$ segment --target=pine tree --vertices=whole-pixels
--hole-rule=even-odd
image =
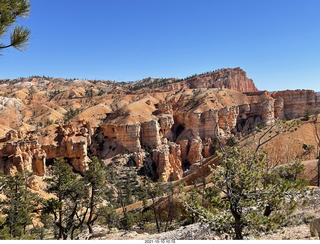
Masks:
[[[89,203],[88,201],[89,214],[87,222],[87,225],[89,229],[89,233],[93,233],[93,223],[97,220],[98,216],[98,207],[97,209],[98,204],[102,203],[107,197],[108,187],[107,189],[106,173],[103,162],[99,160],[95,156],[88,164],[89,169],[85,172],[84,179],[87,186],[89,186],[90,190]]]
[[[55,195],[57,198],[52,198],[47,201],[44,209],[44,213],[49,213],[53,214],[54,218],[54,222],[59,231],[58,239],[62,239],[66,240],[70,235],[73,240],[73,235],[75,230],[81,227],[84,220],[84,216],[81,220],[79,216],[80,216],[83,208],[83,199],[88,196],[88,190],[85,184],[85,182],[81,176],[73,172],[71,168],[64,159],[60,158],[55,160],[54,161],[52,177],[45,179],[48,183],[46,191]]]
[[[11,27],[14,25],[18,18],[23,18],[27,17],[30,12],[30,0],[1,0],[0,3],[0,40],[2,40]],[[10,35],[10,43],[6,44],[0,43],[0,50],[6,48],[13,47],[19,50],[24,50],[29,40],[30,30],[27,28],[18,25],[14,27],[14,28]]]
[[[265,153],[251,153],[243,152],[234,147],[224,152],[218,152],[217,154],[221,161],[220,165],[213,171],[212,185],[207,187],[205,196],[207,202],[207,206],[200,206],[185,198],[185,203],[186,209],[196,214],[202,219],[211,223],[214,230],[219,233],[228,233],[234,235],[234,239],[243,239],[244,235],[250,233],[274,230],[277,226],[282,224],[286,217],[293,213],[295,208],[299,202],[303,201],[307,191],[307,181],[303,179],[297,179],[297,175],[302,173],[304,169],[302,165],[298,162],[289,165],[272,168],[268,167]]]
[[[37,194],[31,192],[27,185],[27,180],[30,175],[26,172],[24,176],[22,173],[17,173],[13,176],[9,175],[1,177],[1,183],[2,193],[7,197],[2,201],[0,202],[2,209],[2,213],[6,216],[1,228],[8,230],[8,237],[11,239],[20,239],[26,237],[26,227],[32,224],[32,220],[33,216],[32,212],[37,208],[40,202],[40,199]]]
[[[256,128],[256,132],[261,132],[256,149],[252,152],[246,152],[239,150],[236,146],[230,147],[223,147],[218,137],[220,151],[215,152],[220,160],[220,164],[212,171],[213,178],[210,186],[205,187],[205,201],[202,205],[197,202],[190,201],[190,197],[185,197],[184,203],[186,210],[195,214],[202,220],[210,222],[216,232],[233,234],[235,239],[243,239],[244,235],[254,232],[269,231],[282,224],[286,217],[293,213],[297,204],[303,202],[307,193],[307,180],[296,177],[304,171],[304,166],[297,162],[283,166],[271,165],[267,157],[267,152],[260,152],[260,148],[274,138],[285,132],[293,132],[295,128],[300,126],[301,121],[295,120],[288,122],[279,120],[267,128],[260,129]]]
[[[155,183],[152,183],[148,181],[146,186],[148,197],[150,197],[152,201],[152,206],[151,206],[154,216],[158,233],[162,232],[161,231],[161,221],[160,216],[161,212],[159,208],[157,212],[157,210],[156,205],[157,207],[157,202],[162,195],[163,194],[163,190],[159,182]],[[159,206],[160,208],[160,205]]]

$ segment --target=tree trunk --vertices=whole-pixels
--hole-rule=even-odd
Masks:
[[[237,208],[235,206],[231,206],[231,212],[234,218],[235,223],[234,221],[235,226],[234,227],[236,236],[235,239],[238,240],[243,240],[243,234],[242,236],[243,227],[241,223],[241,213],[240,215],[237,211]]]
[[[62,198],[60,189],[61,183],[61,177],[59,177],[58,182],[58,200],[60,204],[61,202],[61,205],[59,207],[59,221],[58,219],[59,225],[58,224],[59,230],[59,235],[58,239],[63,239],[64,235],[63,232],[64,234],[62,223],[63,222],[62,219],[63,218],[62,215],[63,215],[62,212]]]
[[[154,197],[152,197],[153,207],[154,214],[156,222],[156,225],[158,233],[160,233],[160,228],[158,218],[156,211],[155,201]]]
[[[268,204],[265,209],[264,214],[264,216],[268,217],[268,215],[269,217],[272,211],[272,209],[270,205],[271,204]]]
[[[239,240],[243,240],[242,232],[242,228],[241,228],[239,223],[236,223],[235,228],[236,238],[234,239]]]
[[[58,239],[63,239],[63,234],[62,219],[62,210],[59,210],[59,235]]]
[[[67,240],[67,233],[64,233],[63,231],[63,240]]]
[[[91,234],[93,233],[93,227],[92,223],[90,223],[88,221],[87,225],[89,230],[90,235]]]
[[[236,214],[236,216],[234,216],[235,220],[235,230],[236,238],[234,239],[238,240],[242,240],[243,239],[242,230],[241,220],[240,216]]]
[[[94,190],[92,185],[91,190],[90,206],[90,210],[89,217],[87,222],[88,230],[89,228],[89,233],[92,234],[93,232],[93,220],[94,204]]]
[[[70,236],[70,239],[73,240],[74,238],[74,233],[75,229],[73,228],[72,228]]]
[[[165,228],[165,232],[166,232],[168,228],[169,220],[171,221],[172,217],[172,212],[171,214],[172,210],[172,203],[171,196],[168,196],[169,205],[169,209],[167,218]]]

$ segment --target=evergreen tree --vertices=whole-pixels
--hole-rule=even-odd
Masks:
[[[159,208],[157,211],[157,202],[162,195],[163,194],[163,190],[159,182],[155,183],[152,183],[148,181],[146,187],[147,191],[147,195],[151,198],[152,202],[152,209],[154,216],[155,221],[156,223],[156,227],[159,234],[161,231],[161,220],[160,216],[161,212]],[[160,208],[160,205],[159,206]]]
[[[8,232],[9,239],[23,239],[26,235],[26,227],[32,224],[33,211],[37,208],[40,202],[40,199],[37,194],[31,192],[27,185],[28,173],[26,172],[24,176],[22,173],[17,173],[13,176],[9,175],[1,177],[1,185],[2,193],[7,197],[2,201],[0,202],[2,209],[2,213],[6,216],[1,225],[0,229],[2,229],[2,234],[1,238],[6,238],[5,233]]]
[[[54,218],[54,222],[56,226],[59,230],[58,239],[62,239],[66,240],[70,234],[73,240],[73,235],[75,230],[81,227],[85,217],[80,218],[82,212],[83,206],[83,199],[88,196],[88,190],[85,184],[85,182],[81,176],[73,172],[71,168],[64,159],[60,158],[55,160],[54,161],[52,177],[45,179],[48,183],[46,191],[55,195],[57,198],[52,198],[47,201],[44,209],[44,213],[49,213],[53,214]]]
[[[30,0],[1,0],[0,3],[0,40],[2,40],[8,31],[15,23],[19,17],[26,18],[30,12]],[[0,43],[0,50],[6,48],[13,47],[19,50],[23,50],[26,46],[29,39],[30,34],[30,30],[24,27],[18,25],[14,27],[14,28],[10,36],[10,43],[6,44]]]
[[[212,186],[206,187],[206,194],[207,206],[200,206],[187,199],[184,203],[187,209],[196,214],[205,221],[209,221],[212,225],[214,230],[221,234],[225,233],[234,234],[236,239],[242,239],[248,233],[274,230],[277,226],[282,224],[286,217],[292,213],[299,202],[303,200],[306,193],[307,180],[301,179],[297,179],[297,175],[303,172],[303,165],[297,162],[290,165],[272,168],[268,167],[265,153],[248,153],[242,152],[235,147],[217,154],[221,161],[220,165],[213,172]]]
[[[108,190],[107,186],[106,175],[105,167],[102,161],[93,156],[92,161],[88,163],[89,168],[85,173],[84,178],[86,185],[90,187],[89,203],[88,201],[89,214],[87,224],[90,233],[94,233],[92,228],[94,223],[97,219],[99,215],[98,214],[98,207],[97,209],[98,204],[102,203],[107,197]]]

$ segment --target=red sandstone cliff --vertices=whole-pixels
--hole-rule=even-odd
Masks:
[[[214,154],[216,137],[219,136],[223,142],[232,137],[240,138],[253,130],[258,123],[271,124],[277,119],[292,119],[304,114],[306,110],[313,112],[320,110],[320,98],[314,91],[304,90],[276,92],[272,94],[265,91],[258,92],[251,79],[247,78],[245,72],[239,68],[221,70],[167,85],[148,93],[143,90],[124,95],[114,91],[118,89],[113,83],[112,87],[83,81],[84,85],[67,83],[61,78],[55,84],[50,81],[37,82],[27,81],[31,88],[25,87],[21,90],[22,83],[15,83],[16,88],[2,91],[0,87],[0,95],[9,95],[22,99],[17,106],[4,106],[0,108],[3,121],[3,132],[0,141],[0,169],[6,173],[12,173],[16,171],[30,170],[40,176],[46,175],[46,165],[55,158],[62,157],[66,158],[76,171],[84,172],[90,156],[97,156],[107,164],[114,158],[132,159],[138,168],[143,168],[146,162],[153,164],[154,172],[164,181],[181,179],[186,172],[186,168],[195,169],[206,158]],[[68,124],[60,124],[61,120],[70,107],[83,111]],[[49,119],[55,119],[55,123],[36,132],[35,127],[25,124],[29,123],[38,124],[44,123]],[[16,120],[15,126],[23,125],[23,133],[8,127],[10,120]],[[11,110],[15,112],[14,116],[5,117]],[[95,95],[86,98],[88,91],[92,91]],[[105,93],[101,95],[99,90],[104,89]],[[15,101],[11,99],[3,99],[3,101]],[[33,134],[24,133],[34,130]],[[125,87],[119,89],[125,92]],[[79,122],[80,117],[85,121]],[[52,89],[48,93],[45,89]]]
[[[178,90],[182,88],[188,88],[192,89],[203,88],[222,88],[229,89],[241,92],[257,92],[258,90],[255,85],[252,79],[247,78],[246,72],[242,70],[243,69],[239,68],[232,68],[222,69],[217,71],[202,75],[192,78],[180,82],[167,85],[156,89],[157,90],[167,91],[174,90]]]

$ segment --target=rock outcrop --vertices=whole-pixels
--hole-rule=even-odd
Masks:
[[[50,165],[55,158],[63,157],[73,166],[74,170],[83,173],[86,169],[89,156],[97,156],[107,164],[115,157],[122,157],[135,163],[139,170],[147,164],[152,170],[152,176],[156,175],[164,181],[179,179],[189,172],[199,167],[204,159],[214,154],[217,144],[217,136],[223,144],[233,137],[240,139],[253,131],[257,125],[270,125],[277,119],[290,119],[302,116],[307,112],[314,113],[320,111],[320,95],[310,90],[285,91],[270,93],[266,91],[258,91],[251,79],[247,78],[246,73],[239,68],[223,69],[213,72],[191,77],[183,80],[173,79],[154,79],[150,78],[134,83],[117,83],[109,81],[94,81],[45,78],[29,78],[13,81],[1,80],[5,86],[0,86],[0,168],[8,174],[17,171],[30,170],[40,177],[46,174],[46,164]],[[63,120],[75,115],[68,124],[58,124]],[[82,119],[91,123],[80,121]]]
[[[191,89],[206,88],[214,88],[229,89],[241,92],[257,92],[258,90],[255,85],[252,79],[247,78],[246,72],[239,68],[231,68],[223,69],[191,78],[184,81],[179,82],[170,84],[156,89],[157,90],[166,91],[183,89],[187,88]]]
[[[29,171],[39,176],[44,176],[46,172],[46,161],[62,157],[68,160],[76,171],[83,173],[87,167],[86,163],[90,160],[87,155],[88,147],[91,142],[91,136],[93,135],[93,131],[88,122],[81,122],[77,127],[71,124],[59,125],[57,128],[54,140],[47,144],[45,142],[45,135],[30,134],[21,139],[21,133],[10,131],[7,136],[8,140],[0,151],[0,169],[6,174],[12,174],[15,172]]]
[[[246,72],[239,68],[229,69],[224,69],[217,71],[211,73],[187,80],[186,83],[188,83],[190,88],[194,89],[195,88],[222,88],[234,90],[241,92],[254,92],[258,91],[254,84],[252,79],[247,78]]]
[[[71,124],[60,125],[57,127],[56,136],[53,143],[47,144],[42,144],[42,149],[46,152],[46,156],[48,160],[62,157],[70,161],[71,164],[76,171],[83,173],[87,168],[87,162],[91,160],[88,157],[88,148],[91,143],[91,138],[93,134],[93,130],[88,122],[80,121],[77,127]]]
[[[5,141],[9,141],[15,139],[19,139],[23,138],[23,132],[15,130],[11,130],[6,133]]]
[[[156,163],[157,169],[157,173],[160,180],[166,182],[168,181],[181,179],[183,175],[183,173],[181,165],[181,155],[180,146],[172,142],[167,143],[169,144],[165,144],[160,147],[160,148],[153,150],[153,155],[152,160]]]
[[[107,141],[115,140],[119,146],[123,147],[128,153],[134,153],[134,160],[139,167],[143,167],[144,153],[146,150],[152,154],[152,158],[156,165],[158,175],[162,180],[177,179],[181,178],[183,165],[187,167],[196,163],[201,163],[203,158],[208,157],[214,153],[214,147],[213,142],[217,136],[221,137],[225,142],[228,137],[240,137],[252,131],[259,122],[268,125],[274,122],[275,118],[275,112],[274,99],[266,92],[254,92],[245,97],[243,104],[217,109],[210,109],[206,110],[196,107],[190,110],[180,106],[173,107],[169,104],[161,102],[154,106],[149,100],[148,107],[144,110],[150,110],[150,119],[141,119],[134,123],[131,122],[133,117],[127,113],[121,120],[119,117],[111,116],[100,127],[103,134]],[[105,147],[114,147],[110,144],[106,144]],[[282,108],[277,108],[281,114]],[[130,123],[126,121],[131,117]],[[123,111],[118,114],[125,114]]]
[[[46,152],[42,149],[37,136],[30,134],[26,138],[16,141],[10,141],[6,143],[0,152],[0,170],[7,174],[13,174],[16,172],[28,171],[40,176],[44,176],[46,171]]]
[[[281,102],[283,105],[283,113],[278,116],[282,116],[288,120],[303,116],[307,113],[315,113],[320,111],[320,95],[315,92],[311,90],[287,90],[285,91],[281,91],[273,93],[272,97],[276,99],[277,103],[277,106],[281,106]]]
[[[21,100],[19,99],[14,98],[2,97],[0,95],[0,111],[6,109],[19,109],[21,106]]]

